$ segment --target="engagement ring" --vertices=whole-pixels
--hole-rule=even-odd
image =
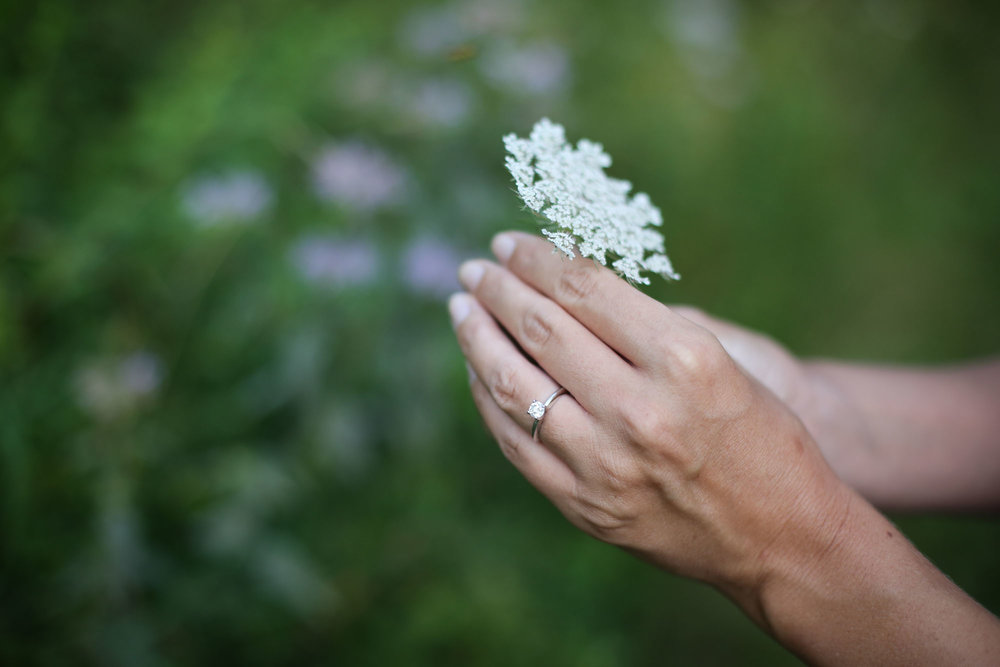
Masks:
[[[567,393],[564,388],[560,387],[554,392],[543,402],[536,400],[531,403],[526,412],[534,419],[531,431],[531,435],[533,439],[537,440],[537,434],[540,427],[541,421],[545,416],[547,408],[560,396]]]

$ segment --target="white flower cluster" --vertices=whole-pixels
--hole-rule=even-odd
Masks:
[[[603,170],[611,165],[611,158],[598,143],[581,138],[575,149],[566,142],[564,128],[544,117],[534,127],[528,139],[522,139],[512,133],[504,136],[504,144],[510,155],[506,157],[506,164],[515,181],[519,195],[529,209],[545,217],[555,228],[541,231],[558,249],[573,259],[575,245],[583,257],[590,257],[606,266],[608,253],[614,257],[610,267],[630,281],[649,285],[641,271],[657,273],[668,279],[680,279],[665,253],[662,234],[647,225],[662,225],[662,214],[645,193],[637,193],[630,198],[631,182],[608,178]]]

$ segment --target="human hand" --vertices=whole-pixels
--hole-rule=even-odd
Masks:
[[[651,299],[593,262],[569,261],[552,253],[550,245],[537,237],[509,232],[494,239],[493,249],[501,264],[478,260],[464,264],[459,275],[470,295],[455,295],[449,303],[459,342],[470,366],[473,398],[506,457],[577,526],[597,538],[620,546],[668,570],[711,583],[731,596],[756,618],[759,588],[777,570],[801,567],[802,562],[831,548],[841,537],[848,513],[859,500],[832,473],[802,423],[773,393],[741,368],[707,329]],[[550,406],[536,441],[529,435],[533,420],[525,411],[531,401],[548,397],[558,385],[569,391]]]

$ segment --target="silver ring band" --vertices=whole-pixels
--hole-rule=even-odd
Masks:
[[[542,421],[549,406],[559,397],[564,394],[569,393],[562,387],[560,387],[555,391],[543,402],[535,400],[530,405],[527,412],[534,420],[531,430],[532,439],[537,441],[538,437],[537,435]]]

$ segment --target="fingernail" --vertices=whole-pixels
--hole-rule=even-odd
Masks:
[[[467,289],[471,291],[475,289],[479,283],[484,273],[484,268],[481,262],[473,260],[465,263],[459,268],[459,280]]]
[[[459,325],[469,314],[471,310],[471,297],[463,293],[456,293],[450,297],[448,304],[449,311],[453,326]]]
[[[509,233],[501,233],[494,237],[491,248],[495,256],[502,262],[506,263],[510,257],[516,244],[514,239]]]

